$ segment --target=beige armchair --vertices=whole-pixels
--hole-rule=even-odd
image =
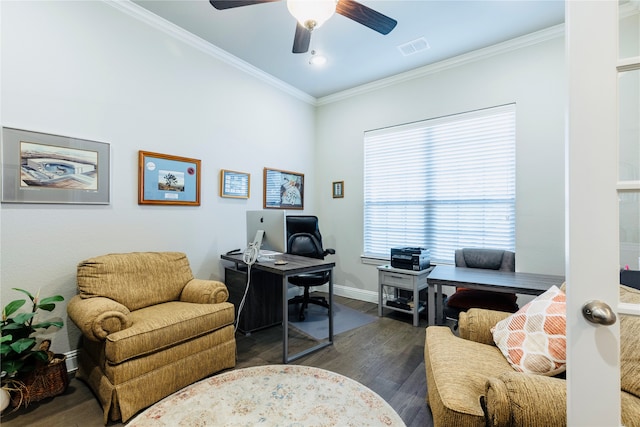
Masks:
[[[426,329],[426,339],[424,352],[427,384],[427,402],[431,409],[435,427],[452,426],[460,427],[485,426],[505,427],[544,426],[566,426],[566,382],[562,375],[552,377],[516,372],[494,344],[491,327],[512,313],[473,308],[460,314],[459,325],[459,337],[455,336],[448,327],[431,326]],[[640,351],[640,317],[621,315],[620,319],[621,383],[622,424],[628,427],[640,427]],[[620,285],[620,298],[621,302],[640,303],[640,291]]]
[[[228,293],[226,286],[218,281],[194,279],[186,254],[175,252],[143,252],[105,255],[79,262],[77,273],[78,294],[71,299],[66,310],[70,318],[83,333],[83,345],[78,357],[79,368],[76,376],[91,387],[103,407],[105,425],[109,419],[126,421],[140,410],[149,406],[181,388],[221,370],[235,366],[236,348],[234,332],[234,306],[227,301]]]

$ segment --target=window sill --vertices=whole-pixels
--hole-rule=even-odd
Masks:
[[[390,264],[390,260],[387,258],[379,258],[362,255],[360,256],[362,264],[373,265],[379,266],[382,265]]]

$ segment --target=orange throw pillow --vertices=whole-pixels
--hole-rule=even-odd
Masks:
[[[564,372],[566,368],[566,295],[554,285],[551,288],[524,306],[514,314],[499,322],[491,329],[495,343],[516,371],[551,376]]]

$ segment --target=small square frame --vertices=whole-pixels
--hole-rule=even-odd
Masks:
[[[250,174],[248,173],[222,169],[220,172],[220,197],[247,199],[250,197]]]
[[[144,151],[139,151],[138,168],[139,172],[138,183],[138,204],[200,206],[201,160]]]
[[[110,190],[110,145],[107,143],[25,130],[2,127],[2,203],[84,204],[109,204]]]
[[[263,209],[279,209],[302,210],[304,206],[304,174],[283,170],[264,168],[263,173]]]
[[[334,181],[332,184],[332,194],[333,198],[344,198],[344,181]]]

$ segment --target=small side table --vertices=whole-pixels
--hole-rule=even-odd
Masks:
[[[418,271],[394,268],[389,265],[378,266],[379,283],[378,314],[380,318],[383,314],[383,307],[392,310],[407,313],[413,315],[413,326],[418,326],[419,314],[427,308],[420,305],[419,292],[427,288],[427,278],[433,267]],[[389,300],[384,297],[384,286],[394,288],[394,297],[397,298],[399,288],[400,289],[412,291],[413,295],[413,306],[406,309],[397,306],[393,306],[386,304]]]

